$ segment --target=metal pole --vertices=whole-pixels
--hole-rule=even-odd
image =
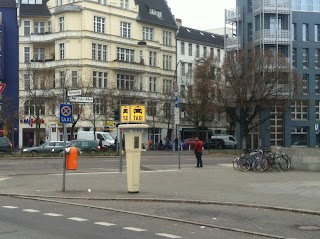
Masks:
[[[96,115],[95,117],[96,113],[95,115],[96,107],[95,98],[93,98],[93,109],[94,123],[94,130],[93,128],[94,132],[94,139],[96,142]]]
[[[120,163],[119,168],[119,172],[122,172],[122,134],[120,130],[120,134],[119,137],[120,135],[119,140],[119,149],[120,147],[119,154]]]
[[[64,151],[63,149],[63,179],[62,192],[65,192],[66,176],[66,143],[67,131],[66,124],[63,124],[63,141],[64,139],[63,147]],[[67,95],[66,97],[67,90],[65,87],[63,90],[63,101],[65,105],[67,100],[66,101]]]

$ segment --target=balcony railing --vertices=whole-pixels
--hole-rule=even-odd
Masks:
[[[53,42],[58,39],[64,39],[69,38],[80,37],[81,33],[78,31],[67,31],[63,32],[51,33],[35,34],[31,34],[30,37],[30,41],[33,42]]]
[[[226,12],[226,20],[234,21],[241,20],[241,13],[240,9],[236,8],[232,8],[234,9],[227,9]]]
[[[272,13],[289,14],[290,12],[290,0],[256,0],[254,6],[254,14],[256,15],[263,12],[266,13]]]
[[[257,44],[262,41],[265,44],[282,44],[289,45],[290,43],[290,30],[277,30],[279,31],[267,29],[261,29],[263,30],[259,30],[254,33],[254,40],[255,44]]]

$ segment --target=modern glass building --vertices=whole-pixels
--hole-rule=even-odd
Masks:
[[[236,9],[226,10],[226,27],[231,29],[232,34],[227,37],[225,43],[226,52],[243,49],[251,43],[258,48],[267,49],[286,56],[298,73],[303,82],[302,93],[299,97],[296,97],[289,102],[286,112],[283,114],[276,114],[277,109],[271,112],[273,116],[267,124],[267,127],[262,127],[251,133],[252,147],[265,146],[306,147],[317,147],[320,143],[320,137],[318,131],[320,120],[320,0],[236,0]]]

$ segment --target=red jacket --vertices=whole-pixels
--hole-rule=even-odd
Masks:
[[[194,145],[194,152],[196,153],[197,152],[202,153],[203,151],[203,141],[199,140],[197,140]]]

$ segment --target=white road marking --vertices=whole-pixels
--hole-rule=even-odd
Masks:
[[[70,220],[79,221],[80,222],[89,220],[87,219],[75,217],[71,217],[73,218],[67,218]]]
[[[218,166],[230,167],[234,167],[233,166],[232,164],[218,164]]]
[[[165,237],[170,238],[175,238],[173,239],[178,238],[182,238],[182,237],[170,234],[162,233],[157,233],[156,235]]]
[[[0,178],[0,181],[5,181],[3,180],[11,179],[11,177],[7,177],[9,178]]]
[[[16,209],[20,207],[10,206],[2,206],[3,208],[12,209]]]
[[[62,214],[48,213],[44,213],[43,215],[55,217],[64,216]]]
[[[37,212],[41,212],[39,210],[29,209],[25,209],[21,211],[27,212],[36,213]]]
[[[108,226],[112,226],[116,225],[116,224],[104,222],[95,222],[93,223],[97,225]]]
[[[87,175],[91,175],[108,174],[121,174],[118,172],[80,172],[78,173],[68,173],[68,176]],[[169,170],[163,170],[147,171],[141,171],[141,173],[151,173],[168,172],[180,172],[179,170],[171,169]],[[57,176],[61,176],[62,174],[60,173],[58,174],[48,174],[50,175]]]
[[[144,231],[148,231],[145,229],[130,227],[123,227],[123,229],[128,230],[140,232]]]

